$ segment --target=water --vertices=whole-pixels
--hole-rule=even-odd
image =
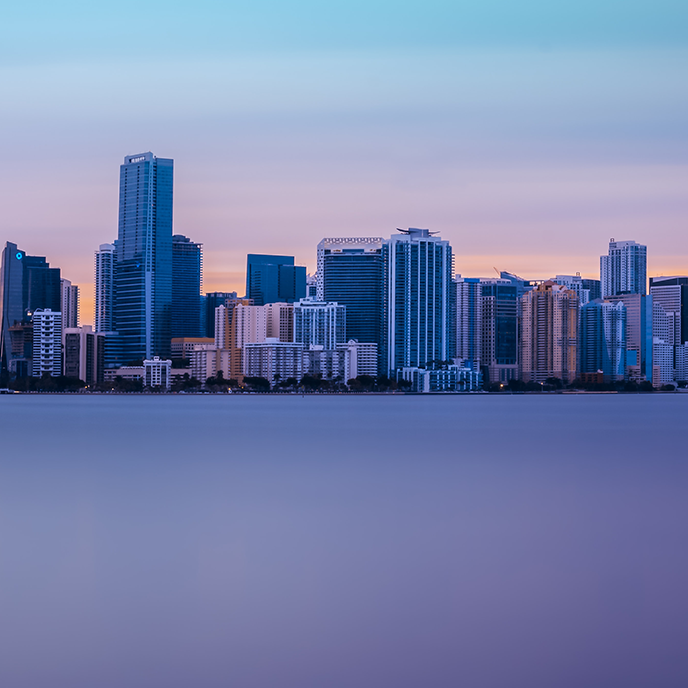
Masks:
[[[540,397],[88,397],[0,396],[0,685],[12,688],[177,688],[370,687],[491,688],[688,686],[688,452],[685,447],[688,397],[673,395],[586,396]]]

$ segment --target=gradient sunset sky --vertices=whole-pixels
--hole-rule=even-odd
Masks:
[[[433,0],[423,2],[303,1],[91,2],[18,2],[4,9],[0,31],[1,241],[14,241],[31,254],[44,255],[82,290],[82,323],[92,322],[93,250],[117,237],[118,171],[125,155],[149,150],[175,160],[175,230],[205,244],[205,288],[243,290],[246,252],[286,253],[315,271],[315,245],[323,236],[390,236],[395,227],[428,226],[453,243],[457,272],[471,276],[494,276],[493,266],[534,278],[577,272],[596,277],[610,237],[647,243],[650,275],[688,273],[688,8],[686,0],[580,0],[576,3]]]

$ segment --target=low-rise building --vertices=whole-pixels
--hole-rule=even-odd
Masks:
[[[411,383],[411,391],[420,393],[441,392],[459,392],[476,391],[482,388],[482,376],[480,372],[467,367],[450,364],[451,365],[431,366],[427,368],[409,367],[401,368],[397,373],[397,381],[404,380]]]
[[[164,359],[156,356],[152,359],[148,359],[144,360],[144,387],[160,387],[169,390],[171,386],[171,373],[172,361],[169,359]]]

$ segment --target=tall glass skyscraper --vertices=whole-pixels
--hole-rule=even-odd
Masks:
[[[172,239],[172,271],[173,275],[172,292],[171,337],[202,337],[201,327],[202,248],[202,244],[193,242],[188,238],[182,235],[174,235]]]
[[[385,261],[385,290],[384,305],[385,327],[383,342],[382,360],[386,362],[386,372],[390,374],[404,366],[424,366],[433,361],[445,361],[451,359],[455,351],[455,290],[453,282],[453,255],[450,243],[432,235],[428,229],[408,228],[384,243],[383,253]]]
[[[355,339],[362,343],[377,343],[379,351],[382,342],[383,330],[384,265],[382,238],[325,238],[318,245],[317,297],[319,301],[334,302],[346,306],[346,340]]]
[[[510,280],[485,278],[481,280],[481,300],[482,334],[481,359],[484,381],[506,383],[510,380],[518,378],[518,313],[517,286]]]
[[[623,294],[647,294],[647,250],[646,246],[638,244],[634,241],[616,241],[612,239],[609,244],[608,255],[600,258],[602,298]]]
[[[580,310],[580,373],[595,373],[601,371],[606,381],[623,380],[626,374],[626,308],[622,301],[610,303],[597,299],[586,304]]]
[[[116,250],[114,244],[101,244],[99,250],[95,252],[95,332],[110,332],[114,330],[113,321],[114,289],[114,277],[116,258]]]
[[[120,171],[119,229],[116,245],[116,264],[114,298],[114,324],[119,336],[122,362],[127,362],[155,356],[168,357],[170,353],[172,288],[173,160],[156,157],[150,152],[126,157]]]
[[[13,337],[12,328],[30,323],[33,312],[39,309],[49,309],[54,312],[60,312],[61,303],[60,268],[51,268],[45,257],[29,256],[15,244],[8,241],[2,253],[2,260],[0,264],[0,371],[27,374],[29,353],[22,347],[13,347]],[[14,359],[24,361],[20,368],[13,364]]]
[[[279,302],[294,303],[306,297],[306,266],[294,266],[294,256],[287,256],[248,254],[247,259],[246,284],[246,298],[253,299],[255,305],[262,305]]]

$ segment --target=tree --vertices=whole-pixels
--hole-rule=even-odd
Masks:
[[[271,386],[269,380],[263,377],[244,377],[244,383],[255,391],[260,392],[269,392]]]

